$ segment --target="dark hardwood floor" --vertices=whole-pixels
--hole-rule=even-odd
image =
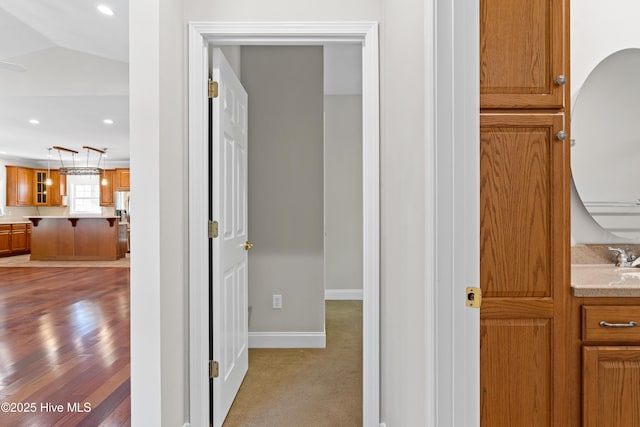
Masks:
[[[0,426],[130,426],[130,393],[129,268],[0,268]]]

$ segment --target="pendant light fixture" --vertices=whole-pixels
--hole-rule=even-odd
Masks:
[[[86,166],[76,166],[75,161],[75,155],[79,153],[78,151],[58,146],[53,146],[53,149],[58,150],[60,159],[61,166],[58,171],[62,175],[102,175],[102,170],[100,167],[100,163],[107,150],[105,149],[100,149],[88,146],[83,146],[82,148],[87,150],[87,159]],[[62,152],[67,152],[71,153],[72,161],[72,167],[65,167],[62,158]],[[96,163],[96,166],[89,166],[91,152],[95,152],[100,153]]]
[[[52,148],[50,147],[48,148],[47,163],[47,174],[45,182],[46,187],[47,186],[51,186],[52,184],[51,174],[50,167],[50,160],[52,156],[51,152]]]

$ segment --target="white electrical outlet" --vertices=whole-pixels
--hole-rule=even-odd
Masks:
[[[282,309],[282,295],[278,294],[273,294],[272,297],[272,308],[275,309]]]

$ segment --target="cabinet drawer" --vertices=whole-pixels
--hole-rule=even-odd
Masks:
[[[584,341],[599,342],[640,342],[640,306],[583,306],[582,311],[582,336]],[[600,322],[605,322],[610,325],[615,325],[619,327],[603,325]],[[636,326],[632,326],[632,322],[636,322]],[[620,325],[624,325],[627,327],[620,327]]]

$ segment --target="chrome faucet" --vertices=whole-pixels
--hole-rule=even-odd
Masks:
[[[635,267],[640,266],[640,259],[634,255],[629,255],[625,250],[620,248],[608,247],[609,251],[617,251],[618,253],[616,260],[616,267]]]

